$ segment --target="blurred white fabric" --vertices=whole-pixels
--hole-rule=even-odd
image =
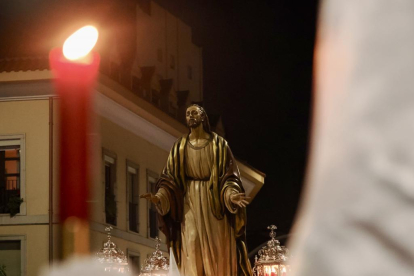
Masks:
[[[170,247],[169,258],[170,256],[169,271],[169,276],[180,276],[180,272],[179,271],[175,260],[174,255],[171,248]]]
[[[414,276],[414,33],[414,0],[321,0],[315,56],[315,95],[310,157],[303,199],[295,228],[296,235],[289,246],[294,255],[293,266],[296,276],[389,275]]]
[[[104,271],[104,265],[98,262],[95,258],[89,257],[74,257],[61,263],[54,264],[51,268],[45,266],[42,272],[41,270],[40,276],[87,276],[96,275],[117,276],[121,275],[126,276],[132,276],[132,273],[126,271],[122,273],[111,271]]]

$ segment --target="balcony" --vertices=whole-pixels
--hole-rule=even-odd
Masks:
[[[20,192],[19,181],[15,180],[7,180],[5,186],[0,186],[0,213],[10,213],[10,208],[9,210],[8,204],[11,198],[16,198],[14,197],[20,198]]]

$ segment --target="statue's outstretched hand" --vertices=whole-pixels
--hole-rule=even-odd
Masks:
[[[239,206],[240,207],[245,207],[250,203],[246,200],[250,199],[250,197],[246,197],[245,194],[246,193],[238,193],[230,195],[230,199],[232,203]]]
[[[150,193],[148,193],[140,195],[140,198],[144,198],[150,201],[155,204],[159,203],[160,199],[156,196]]]

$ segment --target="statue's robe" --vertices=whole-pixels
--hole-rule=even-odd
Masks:
[[[251,275],[252,273],[245,242],[246,213],[245,209],[234,205],[230,200],[230,194],[244,192],[238,168],[234,158],[226,141],[213,132],[211,139],[205,147],[196,148],[190,144],[187,136],[178,139],[171,150],[167,163],[157,184],[157,195],[160,199],[160,203],[156,206],[159,212],[160,229],[167,236],[167,243],[172,249],[176,261],[182,275],[191,276],[201,275],[216,276]]]

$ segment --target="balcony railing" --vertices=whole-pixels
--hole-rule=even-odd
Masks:
[[[4,187],[0,187],[0,213],[10,213],[10,208],[9,210],[8,205],[10,198],[15,197],[20,197],[20,189],[5,189]]]
[[[18,190],[20,188],[19,185],[19,181],[17,180],[7,180],[6,185],[6,190]]]

